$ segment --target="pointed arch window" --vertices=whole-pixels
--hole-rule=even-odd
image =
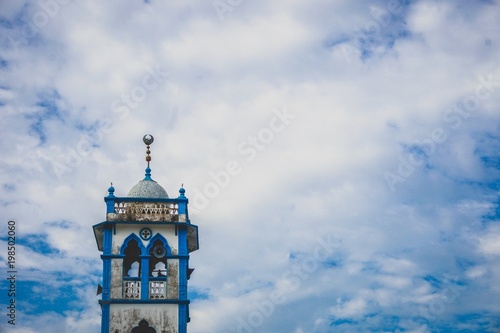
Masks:
[[[149,299],[166,299],[167,295],[168,277],[168,265],[167,258],[170,254],[170,248],[165,238],[158,234],[152,238],[147,249],[149,256],[148,278],[149,280]]]
[[[135,239],[131,239],[127,244],[124,250],[125,257],[123,263],[123,275],[127,277],[140,277],[141,269],[141,259],[140,261],[141,250],[138,245],[138,243]]]
[[[132,234],[124,242],[121,251],[124,256],[123,263],[123,298],[128,299],[140,299],[141,285],[141,262],[142,244],[138,238],[138,237]]]
[[[149,251],[150,256],[149,275],[151,277],[167,277],[166,258],[166,248],[164,244],[161,239],[156,239],[153,243]]]

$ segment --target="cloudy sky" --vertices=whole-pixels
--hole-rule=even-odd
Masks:
[[[0,1],[0,184],[1,220],[0,261],[7,268],[7,221],[16,220],[17,315],[15,328],[6,322],[7,269],[2,269],[0,331],[21,333],[100,332],[100,310],[94,290],[101,281],[102,264],[91,227],[105,219],[104,197],[111,181],[118,196],[124,196],[145,174],[143,134],[153,134],[151,174],[174,198],[183,182],[190,204],[191,222],[199,226],[200,250],[192,253],[190,266],[197,268],[190,279],[191,333],[451,332],[500,332],[500,58],[500,3],[496,0],[417,1],[389,0],[246,1],[242,0],[122,1]]]

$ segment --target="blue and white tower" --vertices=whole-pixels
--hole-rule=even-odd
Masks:
[[[102,251],[103,269],[102,297],[99,301],[102,311],[101,333],[186,333],[189,320],[189,301],[187,297],[187,282],[193,269],[189,268],[189,257],[191,252],[199,249],[198,234],[198,227],[190,223],[188,211],[188,200],[185,195],[185,190],[181,186],[178,198],[169,198],[164,188],[151,178],[150,160],[150,146],[153,141],[152,135],[146,135],[143,140],[147,147],[146,156],[147,165],[145,178],[137,183],[129,192],[127,197],[118,197],[114,195],[115,190],[112,185],[108,190],[108,194],[104,199],[106,203],[106,220],[93,226],[98,249]]]

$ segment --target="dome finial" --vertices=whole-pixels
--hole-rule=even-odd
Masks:
[[[108,189],[108,197],[114,197],[114,194],[115,190],[113,186],[113,184],[111,181],[111,185]]]
[[[146,157],[147,165],[145,177],[145,180],[152,180],[151,177],[151,173],[150,164],[151,158],[150,153],[151,153],[150,149],[150,145],[154,142],[154,138],[152,135],[148,134],[147,134],[143,136],[143,141],[146,145]]]
[[[185,198],[185,192],[184,185],[182,182],[181,187],[179,190],[179,198]]]

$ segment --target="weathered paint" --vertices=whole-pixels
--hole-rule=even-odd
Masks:
[[[147,202],[128,202],[124,203],[122,207],[115,207],[114,213],[107,213],[107,220],[112,221],[145,221],[168,222],[179,222],[179,215],[177,209],[177,204],[169,203]]]
[[[120,250],[123,244],[124,244],[124,240],[132,234],[134,234],[138,236],[136,239],[146,249],[153,239],[152,237],[150,240],[144,240],[139,237],[139,233],[140,229],[147,227],[152,230],[153,235],[160,234],[166,239],[171,250],[171,255],[176,255],[178,252],[177,244],[178,242],[177,237],[175,234],[175,225],[147,224],[128,224],[124,223],[122,224],[116,224],[116,231],[113,236],[112,245],[112,254],[120,254]]]
[[[167,292],[167,298],[170,299],[178,299],[179,297],[179,271],[178,266],[179,268],[178,260],[172,259],[171,260],[167,260],[168,269],[167,270],[168,287]]]
[[[123,259],[119,258],[112,260],[111,273],[111,299],[118,299],[122,298],[122,293],[123,295],[122,289],[123,267]]]
[[[157,333],[178,333],[178,304],[140,304],[140,306],[133,304],[112,304],[110,310],[110,333],[124,333],[131,332],[133,328],[137,326],[140,320],[144,319],[149,322],[150,327],[154,328]]]

